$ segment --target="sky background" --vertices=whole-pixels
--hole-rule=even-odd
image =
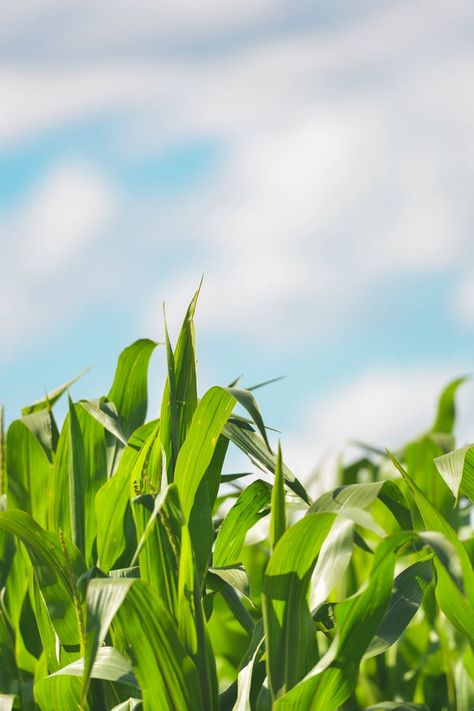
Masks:
[[[282,430],[283,451],[300,477],[350,436],[391,447],[430,424],[438,391],[451,378],[474,370],[474,9],[470,0],[310,1],[269,0],[152,2],[24,0],[0,8],[0,394],[10,421],[24,405],[91,365],[94,369],[73,389],[74,398],[99,396],[109,389],[118,352],[139,336],[163,339],[162,304],[164,300],[173,334],[203,273],[204,282],[196,320],[201,391],[212,384],[225,384],[242,372],[247,385],[283,374],[288,378],[258,393],[266,423]],[[460,396],[460,439],[473,441],[474,386],[467,384]],[[165,361],[163,348],[157,350],[151,369],[151,414],[158,409]]]

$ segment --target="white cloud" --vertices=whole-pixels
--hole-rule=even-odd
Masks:
[[[82,251],[96,239],[114,213],[117,206],[111,188],[95,173],[83,166],[65,165],[57,166],[51,174],[47,176],[31,197],[30,202],[23,206],[24,214],[13,227],[12,231],[23,244],[23,256],[26,270],[44,275],[70,265],[71,261],[77,253]]]
[[[73,4],[66,10],[54,0],[34,10],[25,27],[22,13],[5,17],[21,49],[28,31],[37,40],[18,62],[12,40],[0,66],[0,143],[6,145],[66,125],[103,116],[119,117],[123,126],[113,150],[133,155],[197,138],[208,138],[221,148],[221,161],[208,181],[157,210],[147,229],[159,238],[148,242],[151,262],[167,242],[182,245],[183,265],[161,272],[148,323],[155,325],[156,302],[179,303],[204,270],[206,277],[200,313],[201,326],[215,332],[228,328],[267,339],[278,330],[290,338],[305,338],[308,327],[322,339],[362,315],[378,289],[401,274],[441,270],[461,264],[472,250],[469,242],[472,219],[469,190],[473,180],[474,102],[470,88],[474,74],[474,51],[463,29],[472,9],[467,1],[383,4],[345,22],[273,33],[272,22],[291,7],[288,2],[224,3],[209,0],[198,10],[190,3],[158,6],[145,2],[132,14],[125,3]],[[58,24],[74,22],[76,43],[87,49],[76,55],[55,39],[53,54],[48,54],[36,28],[55,16]],[[206,51],[152,51],[148,39],[169,34],[184,43],[207,32],[217,41]],[[24,206],[25,221],[57,224],[58,216],[31,203]],[[229,47],[217,42],[229,28],[247,28],[249,34]],[[123,201],[124,222],[136,218],[141,207]],[[98,221],[108,198],[98,184]],[[79,233],[98,234],[99,230],[78,226]],[[186,258],[185,245],[193,245],[191,263]],[[139,270],[124,257],[123,268]]]
[[[3,6],[0,11],[0,37],[6,47],[14,46],[14,38],[20,44],[29,39],[29,45],[21,47],[26,58],[35,53],[47,58],[59,52],[66,57],[75,57],[118,50],[150,51],[150,46],[161,46],[164,41],[209,40],[220,34],[244,29],[251,30],[289,5],[288,0],[259,0],[222,3],[217,0],[203,0],[199,3],[189,0],[163,0],[159,3],[148,0],[137,0],[132,8],[127,0],[103,0],[99,3],[84,3],[79,0],[72,0],[66,5],[59,0],[44,0],[39,4],[33,0],[24,0],[21,5],[15,3]],[[53,32],[59,27],[63,28],[65,32]]]
[[[453,317],[462,325],[470,327],[474,326],[474,276],[471,271],[461,278],[455,291],[452,305]]]
[[[75,309],[78,287],[82,292],[81,297],[85,307],[98,287],[93,278],[97,265],[89,260],[87,273],[80,273],[91,244],[97,251],[97,244],[116,211],[116,200],[112,190],[96,173],[85,166],[65,163],[46,176],[22,205],[20,210],[4,218],[0,225],[0,242],[4,256],[0,269],[2,289],[0,304],[0,340],[4,356],[23,340],[32,342],[37,334],[47,332],[55,327],[57,322]]]
[[[374,368],[361,373],[332,391],[330,395],[317,400],[317,404],[312,400],[303,407],[300,421],[306,423],[298,433],[290,432],[283,438],[284,456],[303,479],[307,479],[315,467],[322,467],[323,476],[328,478],[322,484],[323,488],[330,485],[338,455],[344,452],[349,460],[359,451],[350,442],[359,441],[382,449],[386,447],[393,450],[429,428],[433,422],[436,411],[437,399],[442,389],[452,377],[466,373],[461,363],[452,363],[443,367],[410,366],[406,368]],[[458,414],[456,431],[461,445],[474,440],[474,388],[472,383],[468,382],[460,388],[457,396]]]

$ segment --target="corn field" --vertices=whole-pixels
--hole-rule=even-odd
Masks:
[[[165,326],[165,343],[160,345],[166,377],[160,412],[147,421],[148,365],[157,343],[142,338],[121,352],[109,394],[99,399],[73,402],[74,380],[23,409],[22,416],[0,432],[0,710],[48,711],[107,710],[182,711],[393,710],[468,711],[474,708],[474,537],[470,519],[474,490],[474,447],[455,448],[455,394],[463,379],[451,382],[442,393],[432,427],[394,453],[362,447],[363,456],[338,470],[338,481],[315,500],[286,465],[274,433],[266,428],[253,391],[234,384],[213,387],[198,398],[194,325],[197,293],[188,309],[174,349]],[[226,459],[230,443],[248,457],[255,475],[228,473]],[[60,428],[55,417],[55,403],[68,397],[68,412]]]

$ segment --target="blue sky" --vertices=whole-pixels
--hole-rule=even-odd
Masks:
[[[247,385],[284,373],[288,378],[259,394],[266,420],[283,431],[283,447],[300,475],[352,435],[388,447],[429,424],[437,391],[451,377],[474,370],[474,256],[472,187],[474,183],[474,12],[469,1],[291,2],[286,0],[177,2],[92,2],[30,1],[0,9],[0,393],[10,421],[23,405],[90,365],[94,368],[74,389],[74,397],[97,396],[108,389],[118,352],[139,335],[162,340],[162,304],[165,300],[173,332],[202,274],[204,283],[196,321],[202,388],[243,375]],[[472,439],[474,387],[467,385],[461,397],[461,438]],[[158,406],[165,357],[159,350],[153,362],[151,408]]]

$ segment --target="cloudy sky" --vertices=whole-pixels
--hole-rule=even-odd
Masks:
[[[107,390],[118,351],[140,335],[162,340],[162,301],[175,331],[186,304],[204,273],[197,323],[201,387],[230,381],[241,372],[247,385],[284,373],[288,377],[259,395],[267,423],[281,429],[290,461],[302,475],[328,450],[353,435],[387,447],[430,424],[437,391],[453,376],[474,371],[474,11],[469,0],[324,1],[256,0],[155,2],[27,0],[0,8],[0,391],[11,420],[22,406],[91,364],[94,368],[74,390],[74,397],[96,396]],[[472,440],[474,388],[468,385],[461,397],[461,436]],[[158,351],[152,370],[152,407],[157,405],[165,355]]]

